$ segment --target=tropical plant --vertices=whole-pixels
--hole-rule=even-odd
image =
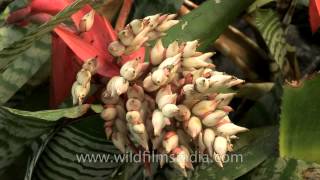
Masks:
[[[219,0],[196,1],[184,0],[169,1],[125,0],[57,0],[53,1],[43,0],[0,1],[0,175],[1,179],[178,179],[320,179],[320,145],[317,139],[320,126],[318,119],[320,83],[320,52],[319,47],[320,3],[316,0],[243,0],[239,1]]]

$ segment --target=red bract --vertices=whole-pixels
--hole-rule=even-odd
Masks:
[[[122,56],[118,64],[115,59],[108,51],[108,45],[117,39],[116,32],[108,21],[102,16],[96,13],[95,12],[94,23],[90,30],[81,34],[77,31],[80,21],[85,14],[86,14],[93,9],[88,5],[86,5],[71,17],[74,23],[74,28],[70,28],[64,25],[58,25],[53,31],[57,34],[52,36],[52,45],[52,83],[51,104],[54,108],[61,103],[69,94],[73,82],[76,75],[77,70],[79,70],[79,66],[74,60],[76,56],[82,62],[95,57],[97,58],[98,66],[97,74],[106,77],[111,77],[119,74],[120,65],[132,59],[138,58],[144,61],[145,50],[143,47],[130,55]],[[22,22],[28,20],[44,23],[50,19],[50,15],[54,15],[73,2],[73,0],[55,0],[54,2],[49,0],[32,0],[29,6],[12,13],[7,20],[8,22],[13,23]]]
[[[320,25],[320,1],[318,0],[310,0],[309,9],[309,19],[312,32],[315,33],[319,27]]]

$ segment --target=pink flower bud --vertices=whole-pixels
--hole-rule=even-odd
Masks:
[[[203,54],[199,56],[184,58],[182,63],[183,67],[188,68],[195,68],[210,67],[214,67],[214,65],[208,62],[206,61],[208,61],[210,57],[214,55],[214,53],[210,52]]]
[[[172,131],[167,132],[164,136],[163,143],[162,143],[164,148],[167,153],[171,152],[172,150],[178,146],[178,142],[179,140],[177,135],[176,132]]]
[[[117,111],[115,107],[114,106],[110,106],[106,108],[101,112],[101,118],[105,120],[106,121],[110,121],[115,119],[117,115]]]
[[[96,11],[92,10],[90,12],[84,15],[80,21],[79,26],[79,31],[82,32],[86,32],[90,30],[94,23],[94,20],[95,12]]]
[[[177,41],[175,41],[170,44],[169,45],[166,51],[166,58],[172,57],[178,54],[179,54],[180,49],[179,45]]]
[[[151,49],[150,54],[150,61],[152,65],[158,65],[162,62],[164,58],[165,48],[163,46],[161,39],[159,39],[156,43],[154,47]]]
[[[113,56],[118,57],[124,54],[125,50],[126,50],[124,45],[118,41],[113,41],[113,42],[109,44],[108,49],[108,50]]]

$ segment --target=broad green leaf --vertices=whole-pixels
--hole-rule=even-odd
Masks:
[[[43,112],[33,112],[21,111],[4,107],[0,107],[0,174],[2,174],[8,166],[15,161],[15,160],[31,143],[42,135],[47,133],[51,131],[57,124],[57,120],[66,117],[70,117],[75,118],[83,115],[84,111],[88,105],[82,105],[84,106],[75,107],[67,109],[55,110]]]
[[[237,157],[243,157],[234,160],[234,162],[226,162],[223,168],[219,168],[218,166],[211,164],[203,164],[197,167],[193,174],[192,179],[196,180],[197,179],[234,179],[239,177],[245,174],[254,168],[268,158],[274,154],[276,149],[277,143],[277,128],[273,127],[266,130],[262,129],[261,133],[257,133],[253,142],[248,145],[241,148],[232,154],[241,155]]]
[[[19,55],[26,50],[30,48],[35,41],[40,39],[41,37],[49,32],[58,24],[70,18],[71,15],[80,9],[86,4],[92,2],[92,0],[77,0],[69,6],[67,7],[55,16],[49,21],[48,22],[43,24],[34,30],[30,32],[22,38],[20,40],[13,42],[10,46],[5,48],[0,51],[0,60],[1,58],[0,69],[6,68],[5,67],[10,63]]]
[[[24,84],[28,82],[28,81],[45,63],[49,61],[50,57],[50,37],[51,36],[47,35],[42,38],[34,43],[29,49],[18,56],[5,70],[5,71],[0,74],[0,105],[8,101]]]
[[[152,0],[154,1],[146,0],[136,0],[134,3],[135,8],[134,13],[134,18],[142,18],[146,16],[155,14],[160,13],[177,13],[177,12],[180,8],[183,2],[183,0],[174,0],[176,1],[168,0]]]
[[[5,26],[0,28],[0,50],[1,50],[6,47],[10,45],[11,43],[20,39],[24,36],[27,31],[27,29],[23,28],[19,28],[11,26]]]
[[[320,179],[320,165],[315,163],[303,161],[302,160],[283,158],[272,158],[267,160],[259,166],[254,170],[244,177],[244,179],[248,179],[259,180],[267,179],[271,180],[286,179],[298,180],[303,179]]]
[[[107,179],[123,164],[120,162],[116,162],[115,156],[121,153],[113,146],[112,142],[106,140],[103,127],[104,121],[98,116],[90,116],[80,121],[62,128],[52,137],[41,154],[33,170],[32,179],[50,179],[54,180],[61,179]],[[90,162],[89,158],[93,158]]]
[[[163,38],[165,44],[169,45],[168,44],[175,40],[179,40],[188,41],[197,39],[200,40],[200,49],[204,50],[210,45],[212,45],[214,41],[227,27],[229,25],[254,1],[252,0],[231,1],[227,0],[220,1],[212,0],[208,0],[204,2],[197,8],[181,18],[181,22],[170,29],[167,36]]]
[[[314,161],[320,164],[320,141],[317,139],[320,135],[319,127],[320,127],[319,115],[320,99],[319,93],[320,91],[320,75],[311,80],[306,80],[302,86],[296,88],[288,86],[284,87],[284,93],[282,101],[281,109],[280,128],[280,153],[281,157],[287,157],[309,161]]]
[[[288,68],[288,61],[286,57],[286,55],[290,47],[288,43],[286,41],[286,36],[285,38],[286,33],[285,29],[283,29],[282,25],[277,13],[274,10],[270,9],[261,9],[257,11],[256,12],[255,23],[257,28],[261,34],[270,51],[271,54],[274,59],[276,64],[272,65],[271,63],[271,71],[276,72],[278,71],[278,66],[282,72],[286,72]]]

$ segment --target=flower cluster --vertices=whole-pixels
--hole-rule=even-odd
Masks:
[[[233,76],[215,70],[211,58],[215,53],[204,53],[196,51],[199,44],[197,40],[185,42],[174,41],[165,48],[160,38],[155,44],[150,51],[150,63],[141,62],[140,59],[134,59],[123,64],[120,70],[120,75],[112,77],[107,83],[105,88],[101,95],[101,100],[104,104],[104,109],[100,115],[105,122],[105,131],[107,138],[111,138],[115,146],[122,152],[127,151],[131,145],[137,145],[146,150],[156,150],[160,153],[172,155],[175,157],[174,165],[186,175],[186,169],[193,169],[190,159],[190,152],[196,150],[202,153],[206,153],[222,167],[226,153],[232,150],[232,140],[237,138],[236,134],[249,129],[232,124],[228,116],[233,109],[228,105],[234,96],[234,93],[219,93],[221,89],[229,88],[245,82]],[[142,45],[147,40],[154,39],[162,36],[162,32],[178,22],[172,20],[175,15],[155,15],[139,20],[134,20],[123,30],[118,33],[119,40],[109,44],[109,51],[115,56],[132,52]],[[88,69],[84,67],[78,74],[76,84],[83,84],[91,79],[83,79],[81,74]],[[83,94],[73,93],[74,99],[81,103],[83,98]]]
[[[165,15],[155,14],[157,15],[148,16],[143,19],[136,19],[132,21],[122,30],[118,34],[119,41],[115,41],[110,44],[108,49],[110,53],[114,56],[120,56],[124,54],[130,54],[135,51],[139,49],[144,43],[150,40],[154,40],[166,35],[166,31],[179,22],[178,20],[174,20],[177,14],[163,14]]]

